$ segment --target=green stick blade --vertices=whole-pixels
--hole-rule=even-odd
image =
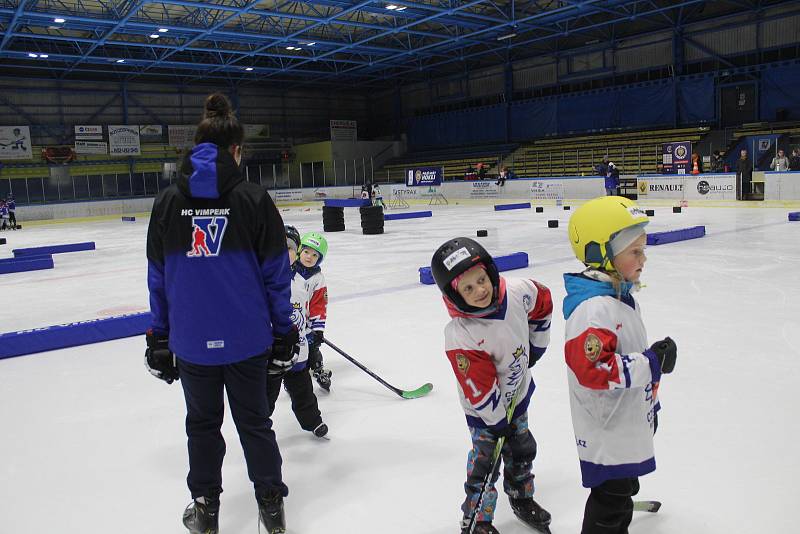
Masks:
[[[433,387],[433,383],[427,383],[422,386],[414,390],[408,391],[402,390],[401,396],[405,399],[414,399],[422,397],[426,395],[432,391]]]

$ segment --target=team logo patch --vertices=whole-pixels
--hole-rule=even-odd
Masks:
[[[528,295],[524,295],[522,300],[524,309],[527,313],[528,312],[532,309],[532,300],[530,296]]]
[[[593,334],[589,334],[586,339],[584,346],[585,355],[591,362],[595,362],[598,358],[600,354],[602,348],[602,344],[598,337]]]
[[[187,257],[218,257],[221,251],[222,242],[227,225],[228,220],[226,216],[206,217],[192,216],[192,223],[193,227],[192,234],[191,250],[186,253]]]
[[[456,362],[458,369],[462,374],[466,376],[468,372],[470,365],[470,361],[465,355],[461,354],[456,354]]]

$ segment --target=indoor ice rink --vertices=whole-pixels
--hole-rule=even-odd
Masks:
[[[0,534],[548,534],[546,526],[524,521],[519,507],[540,505],[552,515],[549,534],[795,534],[800,461],[794,387],[800,364],[800,1],[786,0],[0,0]],[[473,238],[506,267],[503,278],[531,278],[551,289],[553,307],[549,347],[531,371],[535,387],[527,412],[536,445],[534,500],[527,484],[514,503],[504,494],[502,472],[492,524],[464,519],[465,482],[494,458],[467,458],[479,435],[491,444],[512,414],[494,424],[477,412],[495,401],[508,410],[512,392],[478,394],[528,379],[518,362],[529,337],[521,316],[504,314],[495,331],[445,352],[445,327],[451,319],[439,288],[428,279],[435,250],[453,237]],[[648,342],[632,349],[608,326],[613,351],[575,340],[573,315],[564,319],[565,274],[583,272],[568,231],[570,220],[587,202],[615,204],[580,228],[604,235],[582,247],[584,253],[639,228],[646,213],[647,259],[636,296]],[[252,361],[260,353],[274,377],[289,360],[287,303],[308,344],[324,335],[321,352],[332,382],[330,392],[320,386],[315,362],[281,378],[312,381],[323,423],[300,426],[284,386],[270,416],[289,493],[283,501],[266,421],[269,397],[256,386],[268,370]],[[268,259],[283,223],[328,239],[322,265],[328,296],[296,262],[292,300]],[[636,357],[648,416],[614,406],[599,424],[591,408],[624,395],[641,405],[641,392],[618,388],[630,374],[595,383],[595,405],[570,407],[581,379],[572,366],[577,359],[591,373],[629,364]],[[214,417],[221,409],[210,375],[230,372],[222,431],[226,445],[217,515]],[[660,502],[658,511],[636,511],[625,529],[631,499],[608,489],[638,475],[637,505]],[[656,471],[648,473],[652,399],[655,387],[661,408],[654,438]],[[148,254],[148,224],[180,203],[181,216],[157,228]],[[492,379],[469,400],[470,365]],[[661,375],[673,356],[658,342],[668,336],[678,345],[674,372]],[[171,385],[151,375],[152,366],[184,377]],[[587,417],[591,444],[603,452],[591,457],[579,420]],[[582,475],[594,468],[611,477],[586,486]],[[199,343],[201,355],[178,354],[178,343]],[[158,328],[160,310],[180,310]],[[619,205],[636,224],[619,224]],[[513,355],[488,346],[512,343]],[[472,365],[459,349],[486,360]],[[422,389],[417,399],[392,392]]]
[[[284,392],[278,403],[274,422],[290,494],[285,503],[290,532],[448,533],[456,530],[469,440],[457,394],[455,378],[443,350],[443,330],[448,318],[436,286],[420,285],[417,268],[429,264],[432,253],[446,239],[488,229],[488,237],[479,239],[493,255],[526,251],[532,265],[502,275],[534,278],[552,289],[555,307],[550,348],[532,371],[537,386],[528,415],[540,449],[535,464],[536,498],[553,513],[552,532],[578,532],[586,491],[582,489],[570,418],[563,344],[563,273],[579,270],[564,228],[571,212],[551,205],[538,214],[531,210],[495,212],[489,204],[435,208],[431,219],[387,221],[384,235],[363,236],[358,228],[329,235],[330,251],[325,266],[330,298],[327,337],[398,388],[410,389],[432,381],[435,390],[423,399],[402,400],[331,350],[323,348],[324,360],[333,372],[330,395],[316,388],[322,414],[331,431],[326,442],[298,428]],[[636,514],[630,531],[656,533],[793,532],[791,483],[800,470],[793,446],[798,431],[791,422],[792,383],[800,368],[795,340],[800,302],[795,266],[800,262],[796,223],[788,222],[783,208],[686,208],[676,215],[667,205],[655,207],[649,231],[705,224],[705,238],[650,247],[639,300],[651,340],[671,335],[679,347],[676,371],[662,379],[660,427],[656,438],[657,472],[642,478],[640,498],[662,500],[664,508],[656,515]],[[47,515],[60,518],[63,532],[134,532],[181,532],[178,512],[186,505],[184,407],[180,386],[154,380],[143,368],[144,337],[124,339],[0,361],[0,403],[4,427],[1,501],[10,503],[5,532],[46,532]],[[88,239],[96,242],[98,250],[58,255],[56,270],[2,275],[0,290],[15,307],[3,322],[11,331],[148,309],[144,247],[147,218],[126,224],[116,220],[40,225],[12,235],[15,247]],[[228,416],[223,430],[227,443],[220,524],[221,532],[257,532],[257,513],[235,430]],[[320,208],[283,208],[283,220],[303,231],[320,230]],[[514,517],[501,494],[495,524],[504,534],[530,531]],[[562,222],[558,229],[546,228],[550,218]]]

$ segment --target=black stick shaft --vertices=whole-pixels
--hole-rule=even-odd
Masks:
[[[332,343],[327,339],[323,338],[323,342],[349,361],[358,367],[363,371],[383,385],[394,392],[398,395],[402,396],[402,390],[391,385],[384,380],[358,361],[349,355]]]

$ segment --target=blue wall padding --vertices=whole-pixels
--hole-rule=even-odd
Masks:
[[[393,220],[410,219],[417,218],[432,217],[432,211],[421,211],[419,212],[410,212],[404,213],[384,214],[384,220]]]
[[[52,256],[48,255],[42,256],[42,255],[37,256],[0,260],[0,274],[5,274],[31,271],[38,270],[50,269],[54,268]]]
[[[0,359],[100,342],[143,334],[150,325],[151,321],[151,314],[146,312],[102,319],[98,319],[15,332],[0,334]]]
[[[14,257],[43,255],[90,250],[95,250],[95,242],[84,242],[80,243],[76,243],[60,245],[13,249]]]
[[[12,263],[17,262],[23,261],[27,261],[38,258],[42,258],[53,257],[49,254],[43,254],[35,256],[26,256],[17,258],[13,257],[0,259],[0,264]]]
[[[800,212],[792,212],[788,214],[788,220],[791,221],[800,221]]]
[[[518,209],[531,209],[531,203],[513,203],[511,204],[507,204],[495,205],[494,208],[495,211],[513,210]]]
[[[524,252],[516,252],[511,254],[502,256],[497,256],[493,258],[499,272],[528,267],[529,263],[528,255]],[[431,285],[435,284],[430,267],[421,267],[419,270],[420,283],[427,285]]]
[[[647,245],[658,245],[693,239],[699,238],[705,236],[705,226],[697,226],[688,228],[663,232],[659,232],[647,234]]]
[[[363,207],[372,205],[371,201],[367,199],[327,199],[323,202],[325,206],[336,207]]]

